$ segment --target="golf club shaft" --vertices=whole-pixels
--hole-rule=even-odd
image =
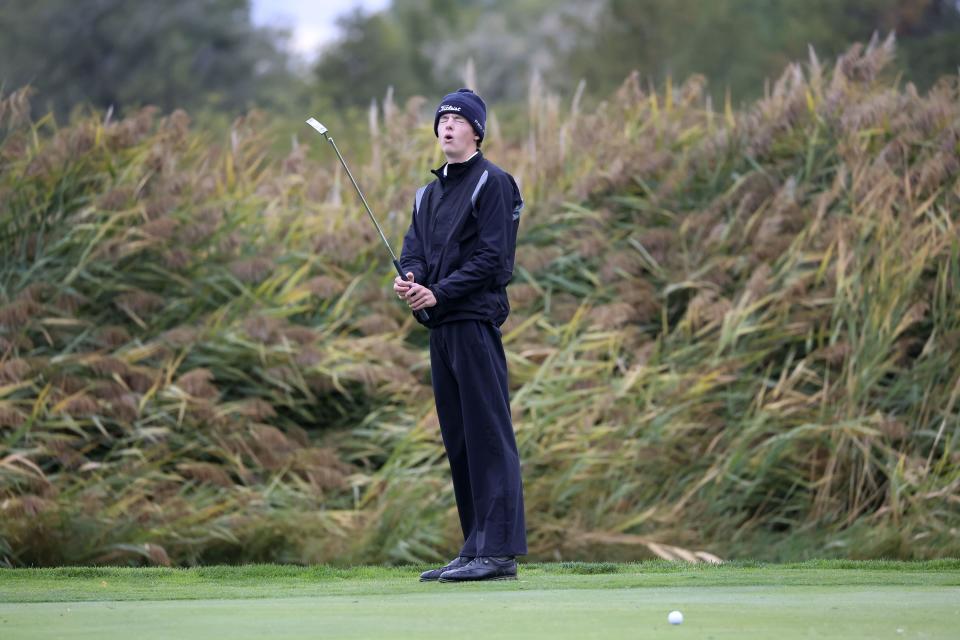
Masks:
[[[331,136],[327,135],[327,139],[333,147],[340,161],[358,194],[370,218],[374,224],[380,236],[391,255],[395,263],[397,259],[393,251],[380,226],[374,216],[357,183],[342,156],[334,140]]]
[[[406,281],[407,279],[397,258],[358,185],[331,135],[324,133],[324,135],[330,143],[334,149],[336,154],[357,192],[371,220],[375,226],[383,242],[390,254],[394,265],[398,274],[402,280]],[[424,308],[416,312],[418,318],[424,321],[429,321],[429,315]]]

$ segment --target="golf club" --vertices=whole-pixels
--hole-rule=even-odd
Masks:
[[[328,133],[327,128],[314,118],[312,117],[305,122],[310,126],[325,137],[333,147],[348,176],[353,184],[368,214],[390,254],[397,272],[402,280],[406,281],[406,277],[398,260],[359,187],[332,137]],[[429,321],[429,316],[425,308],[415,312],[420,321]]]

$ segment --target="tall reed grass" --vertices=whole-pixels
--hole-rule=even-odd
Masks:
[[[522,458],[531,556],[544,559],[892,557],[927,558],[960,554],[960,354],[960,237],[960,89],[957,77],[945,78],[925,96],[882,73],[893,54],[893,41],[851,47],[828,71],[812,51],[808,63],[790,65],[762,99],[744,110],[714,109],[699,77],[653,91],[633,75],[593,112],[580,109],[581,89],[569,106],[532,83],[527,137],[505,140],[493,126],[484,153],[517,175],[527,200],[505,338],[511,375],[513,417]],[[237,121],[227,141],[191,129],[186,113],[86,117],[61,127],[49,117],[30,123],[24,89],[0,101],[0,297],[0,556],[7,565],[97,563],[186,564],[239,561],[399,563],[443,558],[457,548],[459,531],[430,388],[424,333],[389,293],[391,277],[376,236],[334,159],[311,160],[302,140],[280,161],[267,155],[266,115],[254,113]],[[440,161],[422,98],[398,107],[389,94],[369,117],[373,154],[354,171],[397,247],[407,224],[413,193]]]

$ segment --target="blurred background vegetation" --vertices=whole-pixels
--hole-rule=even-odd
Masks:
[[[415,562],[444,559],[458,544],[457,520],[430,390],[424,332],[388,294],[391,277],[381,247],[335,159],[301,122],[315,114],[334,130],[386,231],[399,247],[414,191],[440,162],[429,116],[437,95],[464,84],[478,88],[492,106],[485,153],[517,175],[527,200],[505,337],[533,555],[537,559],[931,557],[960,554],[960,238],[960,101],[957,3],[933,0],[543,2],[394,0],[384,11],[342,15],[339,34],[310,65],[290,54],[289,31],[254,25],[248,1],[172,1],[156,7],[126,0],[8,2],[0,10],[0,565],[185,564],[220,562]]]
[[[631,71],[638,70],[644,82],[660,86],[669,76],[680,80],[696,73],[706,76],[715,104],[729,91],[735,106],[763,95],[765,81],[778,75],[787,62],[805,57],[810,45],[824,58],[836,56],[855,41],[866,41],[875,32],[896,34],[899,53],[891,71],[903,73],[923,91],[941,75],[956,72],[960,42],[960,4],[955,0],[411,0],[392,0],[382,12],[354,11],[328,19],[338,27],[336,39],[325,44],[310,66],[290,60],[289,30],[253,24],[249,0],[172,0],[158,5],[129,0],[85,0],[81,8],[67,0],[6,0],[0,7],[0,79],[9,90],[29,83],[40,92],[34,103],[35,114],[52,107],[61,116],[80,104],[121,110],[151,104],[167,111],[180,107],[194,112],[209,108],[238,115],[253,106],[290,108],[298,117],[306,104],[365,108],[392,87],[399,102],[415,95],[440,96],[463,82],[466,65],[472,60],[475,87],[496,105],[525,100],[531,77],[538,73],[547,89],[569,96],[584,79],[589,95],[598,99],[613,90]]]

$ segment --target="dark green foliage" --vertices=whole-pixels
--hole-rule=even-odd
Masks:
[[[706,3],[695,0],[609,0],[597,24],[585,28],[567,62],[573,79],[583,77],[600,90],[610,89],[634,68],[657,84],[667,77],[683,78],[697,72],[708,77],[715,102],[729,89],[738,102],[759,95],[765,79],[773,79],[790,60],[805,56],[809,45],[826,58],[840,54],[851,41],[868,39],[875,32],[896,34],[901,49],[895,70],[904,71],[921,88],[930,87],[941,75],[954,73],[957,65],[957,44],[960,40],[960,11],[953,0],[721,0]]]
[[[895,34],[900,44],[900,57],[889,73],[905,73],[920,89],[929,89],[941,75],[956,73],[960,36],[960,12],[954,0],[648,0],[517,1],[395,0],[387,10],[374,14],[355,13],[343,19],[343,37],[326,51],[316,67],[317,95],[332,97],[338,105],[365,106],[391,86],[402,99],[415,95],[440,96],[459,84],[472,83],[483,95],[497,102],[518,102],[526,98],[530,78],[538,73],[550,89],[571,95],[581,80],[585,80],[593,98],[607,94],[635,69],[645,82],[660,86],[669,77],[680,79],[697,73],[709,78],[713,102],[720,103],[728,90],[737,104],[763,96],[765,82],[774,79],[789,61],[804,57],[811,46],[824,57],[838,56],[853,41],[869,39],[873,33]]]
[[[9,90],[29,83],[39,91],[38,109],[51,106],[62,116],[75,107],[89,104],[99,109],[134,109],[151,103],[169,112],[176,108],[198,109],[209,106],[238,114],[256,103],[275,106],[282,97],[271,98],[273,92],[290,92],[297,85],[287,69],[287,59],[278,46],[282,34],[252,26],[248,0],[172,0],[160,3],[145,3],[134,0],[88,0],[81,5],[67,0],[8,0],[0,5],[0,83]]]

